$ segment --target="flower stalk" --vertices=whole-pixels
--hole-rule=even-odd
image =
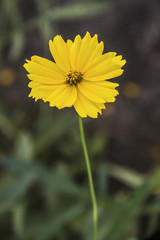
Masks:
[[[92,203],[93,209],[93,239],[96,240],[97,240],[97,232],[98,216],[97,204],[96,199],[95,192],[94,188],[92,175],[90,163],[88,153],[85,139],[83,125],[82,119],[79,115],[79,123],[80,133],[81,141],[84,153],[85,160],[87,169],[89,184],[90,191]]]

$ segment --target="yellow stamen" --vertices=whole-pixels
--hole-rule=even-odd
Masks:
[[[83,78],[83,74],[80,72],[75,71],[73,72],[71,71],[67,74],[66,79],[66,83],[72,85],[77,85]]]

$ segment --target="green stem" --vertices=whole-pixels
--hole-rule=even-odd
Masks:
[[[92,175],[91,170],[89,158],[87,149],[86,144],[84,133],[83,125],[82,120],[82,119],[79,115],[79,121],[80,133],[82,145],[84,153],[87,169],[88,175],[89,185],[92,202],[93,208],[93,226],[94,232],[93,234],[94,238],[92,239],[97,240],[97,229],[98,215],[96,199],[93,183]]]

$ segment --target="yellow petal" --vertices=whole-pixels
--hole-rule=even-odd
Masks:
[[[81,39],[80,35],[77,35],[75,38],[74,42],[70,49],[70,59],[72,70],[76,70],[77,64],[77,60],[79,55],[79,51],[81,44]]]
[[[62,80],[64,77],[65,76],[59,73],[60,72],[55,71],[50,68],[33,61],[25,60],[28,62],[24,64],[24,68],[31,74],[38,75],[44,77],[53,79],[57,79]]]
[[[38,64],[50,69],[51,70],[55,72],[60,74],[64,74],[64,73],[54,62],[49,60],[45,58],[40,57],[36,55],[35,55],[31,57],[31,60],[34,62],[38,63]]]
[[[88,43],[88,47],[87,45],[82,51],[82,54],[81,59],[79,65],[79,69],[82,73],[83,72],[86,65],[90,60],[91,56],[95,49],[98,45],[98,36],[96,33],[93,38],[89,39]]]
[[[73,44],[73,42],[69,39],[68,38],[67,43],[68,48],[70,51],[70,49]]]
[[[83,81],[78,85],[79,90],[89,99],[94,102],[98,103],[113,102],[115,101],[115,96],[119,95],[118,94],[118,92],[115,88],[114,90],[112,83],[111,84],[112,88],[109,88],[107,87],[109,82],[108,81],[107,85],[105,81],[103,81],[103,84],[99,84],[99,82]],[[117,84],[114,85],[117,86]]]
[[[122,57],[123,56],[117,56],[112,58],[108,58],[104,60],[103,59],[102,57],[102,61],[101,61],[95,65],[91,68],[86,71],[85,76],[86,77],[90,77],[88,76],[94,77],[92,76],[102,75],[108,72],[110,72],[114,70],[120,69],[126,62],[125,60],[121,61]]]
[[[44,100],[50,102],[50,106],[55,106],[54,101],[54,100],[61,92],[62,91],[67,87],[67,84],[60,84],[58,88],[56,88],[54,92],[51,93],[53,94],[51,94]]]
[[[53,84],[57,84],[64,83],[66,80],[64,76],[63,76],[60,78],[51,78],[38,75],[34,74],[29,74],[27,75],[30,80],[44,84],[48,84],[52,85]]]
[[[114,57],[104,59],[102,56],[102,61],[100,61],[95,65],[93,66],[84,73],[84,77],[86,80],[93,81],[100,81],[110,79],[119,76],[123,73],[123,70],[121,68],[126,62],[125,60],[121,60],[122,58],[122,56],[118,56]]]
[[[102,81],[114,78],[119,76],[122,75],[122,74],[124,70],[120,69],[116,69],[118,70],[114,70],[105,74],[99,76],[95,76],[91,77],[92,76],[88,77],[85,77],[86,80],[91,81]]]
[[[34,81],[30,81],[28,85],[28,87],[32,88],[37,87],[41,85],[40,83]]]
[[[97,104],[91,101],[82,94],[81,93],[80,91],[77,91],[77,98],[75,102],[74,107],[77,112],[81,117],[85,117],[89,116],[93,118],[97,118],[98,117],[98,113],[102,114],[101,113],[101,109],[103,108],[103,109],[105,108],[104,104],[98,104],[97,102]]]
[[[55,106],[59,108],[60,109],[66,107],[71,107],[74,103],[76,99],[77,95],[77,91],[75,87],[76,86],[71,86],[67,84],[61,84],[47,99],[44,100],[50,102],[50,106]]]
[[[99,59],[99,58],[102,54],[104,49],[104,45],[103,41],[101,41],[94,50],[90,57],[88,61],[89,62],[85,64],[87,65],[83,68],[83,73],[87,70],[85,69],[89,69],[88,68],[96,63],[97,59]]]
[[[70,86],[68,85],[64,90],[60,92],[54,100],[54,102],[55,106],[59,108],[60,109],[64,108],[65,107],[69,107],[73,106],[74,102],[75,103],[77,96],[77,90],[75,86],[73,85],[74,86]]]
[[[84,66],[85,66],[94,50],[98,44],[97,35],[95,35],[92,39],[89,33],[88,31],[82,40],[80,49],[78,58],[77,63],[77,69],[78,71],[82,71]]]
[[[82,81],[79,85],[78,83],[78,88],[81,93],[85,96],[92,101],[96,102],[97,103],[104,103],[105,101],[106,100],[102,97],[101,96],[100,94],[97,94],[97,91],[93,91],[92,86],[93,88],[93,84],[92,83],[90,84],[87,83],[87,81]]]
[[[95,68],[94,68],[88,72],[88,70],[84,75],[84,77],[86,80],[89,76],[89,78],[100,76],[105,74],[109,72],[113,72],[112,71],[122,68],[120,66],[116,64],[108,63],[109,64],[100,65]]]
[[[116,54],[115,52],[109,52],[107,53],[106,53],[102,55],[101,55],[97,58],[93,60],[95,61],[90,62],[92,61],[89,61],[85,68],[85,70],[86,72],[90,70],[91,68],[92,70],[94,66],[95,67],[100,63],[102,62],[110,59],[110,60],[114,58]]]
[[[89,32],[87,32],[83,39],[81,41],[81,45],[79,50],[79,54],[77,60],[77,69],[75,70],[79,71],[80,69],[81,62],[83,62],[83,60],[86,56],[86,53],[88,50],[89,45],[91,40],[91,36],[90,36]]]
[[[70,66],[71,68],[70,64],[69,55],[69,50],[67,44],[66,44],[61,36],[58,35],[54,38],[53,43],[50,39],[49,44],[50,50],[53,57],[57,65],[61,70],[66,72],[70,71]]]
[[[58,85],[45,85],[35,82],[31,81],[28,86],[33,89],[31,91],[31,93],[30,91],[29,97],[31,97],[35,98],[36,102],[38,99],[43,99],[45,102],[45,99],[57,89],[57,87],[59,87],[59,85],[57,86]]]
[[[106,87],[110,89],[114,89],[120,85],[117,83],[113,83],[109,81],[97,81],[96,83],[96,81],[93,83],[99,86]]]
[[[99,111],[99,112],[102,116],[102,109],[105,109],[106,108],[105,104],[101,103],[97,103],[98,106],[100,110]]]

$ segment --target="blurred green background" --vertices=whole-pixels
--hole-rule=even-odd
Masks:
[[[55,108],[51,108],[41,101],[35,103],[33,99],[28,98],[29,91],[26,72],[23,66],[25,59],[29,59],[33,54],[52,59],[47,43],[57,34],[61,34],[65,40],[72,39],[78,34],[83,36],[88,30],[93,36],[96,32],[105,45],[105,51],[115,51],[127,60],[123,76],[114,80],[120,83],[119,91],[120,93],[115,104],[108,104],[102,115],[97,119],[88,118],[84,120],[87,142],[93,173],[99,212],[99,235],[98,240],[160,240],[160,234],[160,119],[160,110],[159,106],[160,94],[160,14],[160,2],[156,0],[114,0],[110,1],[96,0],[1,0],[0,5],[0,240],[92,240],[92,207],[88,187],[87,173],[80,142],[77,113],[72,109],[66,109],[59,111]]]

